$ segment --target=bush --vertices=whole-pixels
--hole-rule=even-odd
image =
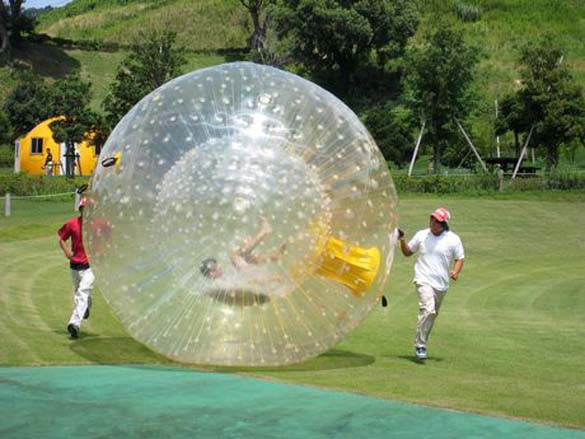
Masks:
[[[525,178],[518,178],[514,180],[509,180],[505,191],[512,192],[543,191],[547,190],[547,181],[545,177],[537,176],[539,177]]]
[[[576,171],[557,171],[552,172],[547,178],[547,189],[565,190],[585,189],[585,173]]]
[[[73,179],[65,177],[55,177],[33,176],[25,174],[0,174],[0,196],[4,196],[7,192],[15,196],[45,195],[50,194],[54,194],[68,192],[74,192],[76,188],[88,182],[88,177],[77,177]]]
[[[419,177],[409,177],[405,174],[394,174],[393,179],[398,192],[432,193],[437,194],[460,193],[486,193],[498,191],[498,180],[497,176],[487,174],[469,175],[454,175],[450,176],[442,175],[434,175]]]
[[[13,169],[14,165],[14,150],[12,147],[8,146],[0,146],[0,168],[8,168]]]
[[[392,175],[397,191],[402,192],[443,194],[461,193],[468,194],[481,194],[494,193],[499,190],[499,182],[497,176],[489,174],[445,175],[436,175],[409,177],[405,174],[393,173]],[[505,192],[549,191],[570,190],[585,190],[585,173],[576,171],[556,171],[547,176],[538,176],[527,178],[517,178],[513,180],[506,180],[504,188]]]

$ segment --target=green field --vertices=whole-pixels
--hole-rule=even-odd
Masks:
[[[268,379],[350,391],[375,396],[467,411],[519,418],[585,429],[585,353],[583,316],[585,312],[585,243],[582,238],[585,224],[585,193],[565,193],[559,196],[543,194],[524,194],[523,199],[406,197],[400,200],[398,208],[402,227],[409,235],[426,225],[428,213],[438,205],[446,205],[453,212],[453,229],[460,234],[466,247],[466,265],[460,280],[453,285],[446,299],[429,345],[430,358],[424,365],[413,361],[412,342],[417,310],[416,297],[411,282],[413,259],[406,259],[397,254],[386,293],[390,302],[388,309],[378,308],[340,344],[317,358],[295,366],[268,369],[200,368],[247,374]],[[69,340],[65,328],[71,306],[69,270],[58,246],[55,229],[73,214],[73,201],[37,202],[14,200],[12,217],[0,219],[0,366],[75,364],[148,364],[169,362],[131,339],[116,320],[97,290],[91,318],[82,328],[82,337],[76,341]]]

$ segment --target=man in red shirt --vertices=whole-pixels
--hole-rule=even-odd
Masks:
[[[74,289],[74,308],[67,327],[68,332],[72,338],[77,338],[79,333],[82,320],[89,318],[91,303],[91,293],[95,278],[89,264],[88,258],[85,252],[82,239],[83,209],[88,201],[84,198],[80,201],[79,208],[79,216],[71,219],[64,224],[58,231],[59,241],[60,246],[63,251],[65,256],[70,262],[71,273]],[[71,248],[68,247],[66,241],[71,237]]]

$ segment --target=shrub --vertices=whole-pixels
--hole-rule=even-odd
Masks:
[[[398,192],[445,194],[459,193],[468,194],[479,194],[494,193],[499,190],[499,182],[497,176],[490,174],[444,175],[434,175],[410,177],[401,173],[393,173],[392,177]],[[517,178],[513,180],[506,180],[504,192],[516,192],[562,190],[585,190],[585,173],[576,171],[556,171],[547,176],[539,176],[527,178]]]
[[[14,150],[12,147],[8,146],[0,146],[0,168],[8,168],[12,169],[14,166]]]
[[[552,172],[547,178],[547,189],[566,190],[585,189],[585,173],[577,171],[561,171],[557,170]]]
[[[407,192],[430,193],[440,194],[455,193],[486,193],[493,192],[498,190],[498,180],[497,176],[487,174],[459,175],[433,175],[418,177],[409,177],[405,174],[394,174],[393,179],[398,192]]]
[[[523,178],[517,178],[514,180],[509,180],[509,181],[505,191],[512,192],[543,191],[547,190],[547,181],[545,177],[537,176],[539,177]]]
[[[74,192],[76,188],[88,182],[88,177],[77,177],[73,179],[64,177],[55,177],[33,176],[25,174],[0,174],[0,196],[4,196],[7,192],[15,196],[43,195],[70,192]]]

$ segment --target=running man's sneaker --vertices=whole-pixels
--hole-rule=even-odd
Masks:
[[[73,324],[69,324],[67,327],[67,330],[72,338],[78,338],[79,331],[79,327],[78,327]]]
[[[427,359],[427,352],[425,347],[416,347],[415,350],[415,354],[416,358],[420,360],[424,360]]]

